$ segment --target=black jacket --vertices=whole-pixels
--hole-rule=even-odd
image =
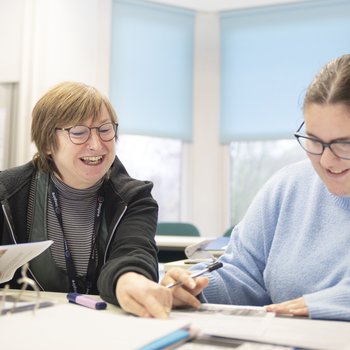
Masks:
[[[158,207],[156,201],[151,197],[152,182],[140,181],[131,178],[118,158],[116,157],[109,176],[103,183],[105,196],[104,213],[107,231],[107,236],[99,245],[99,266],[96,271],[97,285],[97,293],[108,302],[119,305],[115,293],[116,281],[123,273],[133,271],[141,274],[154,281],[158,281],[158,269],[157,250],[154,238],[157,223]],[[32,181],[36,181],[38,172],[32,162],[0,172],[0,199],[1,203],[0,218],[0,245],[28,242],[29,228],[32,224],[32,218],[27,218],[27,214],[29,193]],[[47,291],[54,291],[67,292],[68,278],[65,272],[60,271],[54,278],[59,281],[59,287],[56,287],[48,281],[41,281]],[[51,260],[40,264],[40,270],[47,268],[46,263],[55,264],[48,253],[45,259]],[[18,287],[16,283],[18,272],[9,285],[14,288]],[[43,232],[44,236],[47,237],[47,233]],[[35,278],[35,270],[32,277]]]

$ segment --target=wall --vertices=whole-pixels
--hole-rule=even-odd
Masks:
[[[187,193],[192,194],[188,201],[190,208],[187,208],[187,213],[191,215],[190,219],[197,225],[203,235],[208,236],[219,235],[229,226],[228,209],[225,204],[229,194],[227,190],[228,174],[226,163],[229,159],[227,146],[219,145],[219,125],[220,95],[219,91],[220,79],[220,32],[218,15],[209,13],[198,13],[196,17],[195,38],[194,100],[194,128],[193,142],[187,149],[190,159],[187,163],[191,167],[192,171],[187,172],[190,185],[186,187]]]
[[[110,8],[111,4],[110,0],[50,0],[16,0],[9,2],[5,0],[0,0],[0,50],[6,54],[0,56],[0,82],[14,81],[19,83],[18,113],[19,119],[17,130],[18,139],[15,154],[15,163],[20,164],[29,160],[34,152],[34,148],[30,146],[30,117],[32,108],[40,96],[50,87],[63,80],[74,80],[81,81],[94,85],[107,94],[109,83],[109,72]]]
[[[21,52],[23,21],[23,14],[24,10],[23,5],[24,4],[23,0],[14,0],[10,1],[4,0],[0,0],[0,53],[1,51],[0,60],[0,83],[5,83],[18,81],[20,76],[20,62]]]

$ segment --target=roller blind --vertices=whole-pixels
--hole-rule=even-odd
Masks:
[[[350,52],[350,3],[346,1],[313,1],[306,4],[276,6],[259,9],[234,12],[225,12],[220,14],[221,34],[221,101],[220,132],[221,142],[226,143],[236,140],[256,140],[290,138],[302,117],[301,108],[304,94],[313,77],[325,63],[338,56]]]
[[[110,97],[120,119],[121,133],[164,137],[181,139],[185,141],[192,141],[193,87],[193,66],[194,12],[167,6],[152,4],[141,1],[132,1],[114,0],[112,11],[112,28],[110,88]]]

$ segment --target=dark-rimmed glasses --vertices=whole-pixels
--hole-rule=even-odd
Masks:
[[[80,145],[86,143],[90,137],[92,129],[96,129],[99,136],[102,141],[111,141],[116,136],[116,132],[118,127],[118,123],[110,122],[105,123],[98,127],[90,127],[79,125],[67,128],[54,128],[58,130],[66,131],[68,134],[70,139],[73,144]]]
[[[335,140],[328,143],[322,141],[316,138],[307,136],[300,133],[300,131],[305,123],[303,121],[302,123],[294,135],[302,148],[308,153],[314,155],[322,155],[327,146],[335,156],[342,159],[350,160],[350,140],[348,141]]]

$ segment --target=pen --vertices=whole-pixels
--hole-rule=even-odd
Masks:
[[[68,293],[67,295],[67,299],[71,302],[77,304],[90,308],[99,310],[106,309],[107,305],[105,301],[97,300],[91,297],[77,293]]]
[[[200,276],[207,272],[209,272],[213,271],[222,267],[224,265],[220,262],[214,262],[206,267],[205,269],[201,270],[190,275],[191,278],[195,278]],[[166,286],[168,288],[172,288],[179,285],[184,284],[180,281],[176,281],[178,282],[171,283]]]

